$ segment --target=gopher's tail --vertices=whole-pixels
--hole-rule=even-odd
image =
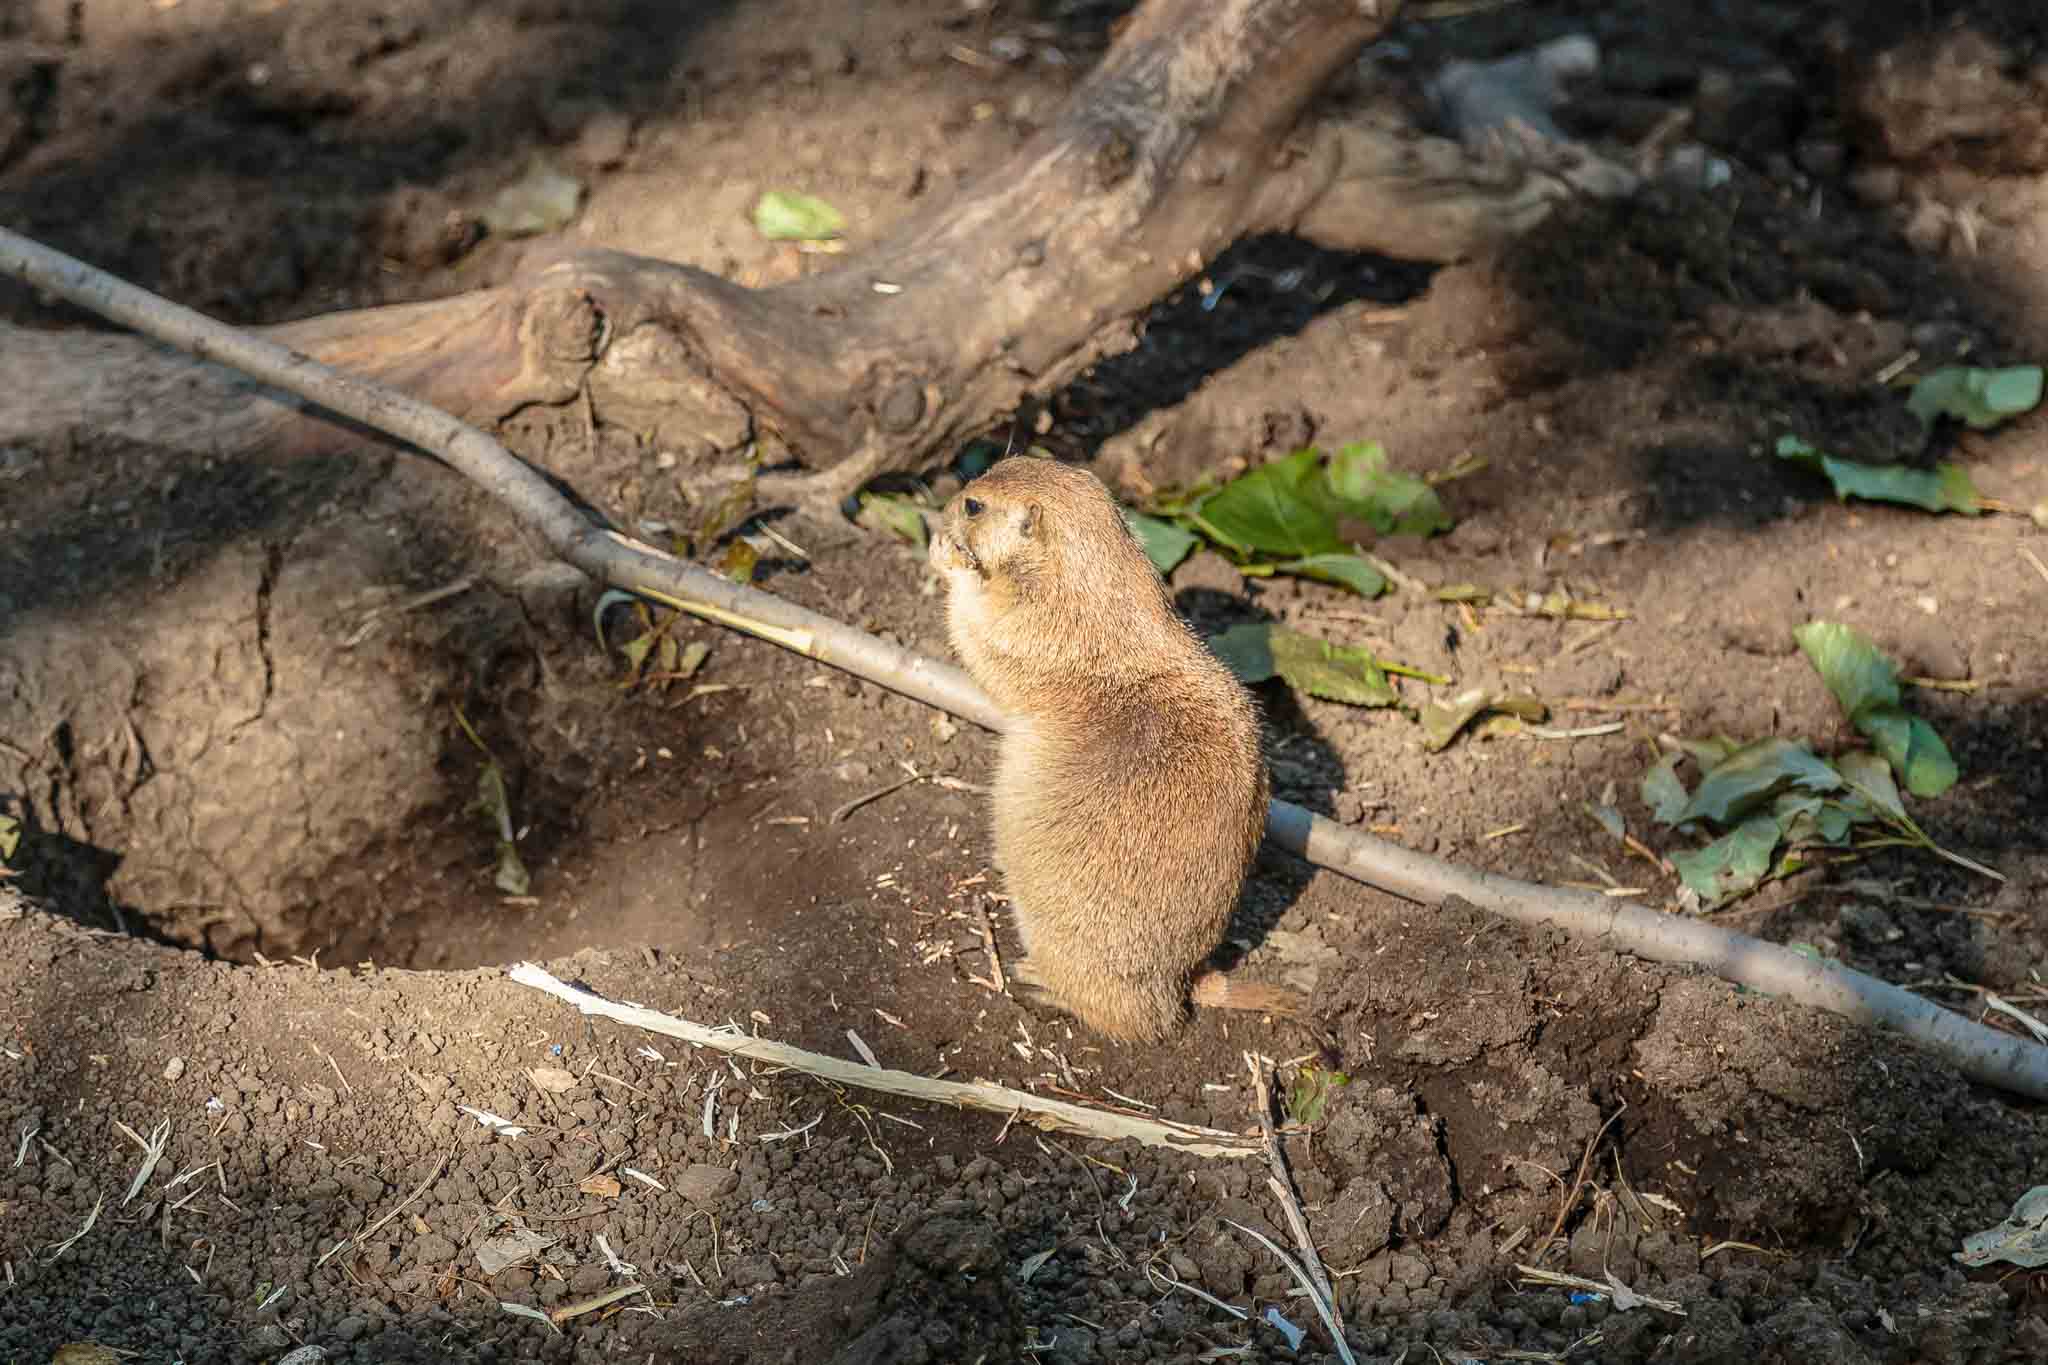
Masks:
[[[1306,1012],[1309,1003],[1306,996],[1288,987],[1248,980],[1209,968],[1197,974],[1191,984],[1190,997],[1197,1007],[1277,1014],[1296,1018]]]

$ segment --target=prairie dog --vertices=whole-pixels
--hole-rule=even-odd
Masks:
[[[1118,1039],[1157,1042],[1181,1027],[1189,1004],[1285,1010],[1293,993],[1230,980],[1204,965],[1219,945],[1265,826],[1268,784],[1254,699],[1188,628],[1108,491],[1091,473],[1034,456],[1002,460],[951,499],[929,553],[948,586],[948,634],[965,667],[1011,720],[1000,745],[992,802],[995,851],[1028,956],[1022,974],[1089,1026]]]

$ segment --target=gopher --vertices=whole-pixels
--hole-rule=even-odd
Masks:
[[[950,501],[929,554],[947,584],[949,637],[967,670],[1007,715],[991,797],[995,851],[1027,955],[1018,974],[1091,1027],[1114,1038],[1152,1043],[1180,1029],[1190,1004],[1286,1012],[1293,993],[1232,980],[1205,965],[1220,943],[1265,826],[1268,787],[1255,700],[1187,626],[1108,490],[1091,473],[1043,457],[1004,458]]]

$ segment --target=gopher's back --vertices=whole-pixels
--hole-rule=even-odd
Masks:
[[[1247,694],[1193,638],[1175,668],[1138,684],[1099,689],[1076,684],[1073,706],[1029,718],[1003,739],[993,805],[995,846],[1036,973],[1082,1020],[1112,1036],[1155,1040],[1179,1026],[1192,979],[1221,941],[1264,826],[1267,790],[1256,712]]]

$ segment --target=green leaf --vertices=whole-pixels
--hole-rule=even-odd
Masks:
[[[10,816],[0,816],[0,862],[12,861],[20,844],[21,828],[19,820]]]
[[[1725,827],[1748,815],[1751,811],[1784,791],[1832,792],[1841,788],[1843,780],[1840,774],[1801,745],[1776,737],[1749,744],[1708,770],[1679,817],[1680,823],[1703,818]]]
[[[1822,453],[1796,436],[1781,436],[1776,449],[1779,456],[1820,472],[1829,479],[1839,501],[1854,498],[1915,506],[1931,512],[1953,511],[1974,516],[1981,510],[1980,499],[1967,472],[1959,466],[1944,462],[1931,471],[1902,465],[1876,466],[1840,459]]]
[[[1253,685],[1278,676],[1292,686],[1322,699],[1372,707],[1392,705],[1399,699],[1368,649],[1342,646],[1272,624],[1256,623],[1234,626],[1207,640],[1210,647],[1241,681]]]
[[[1906,814],[1888,762],[1878,754],[1863,749],[1839,755],[1833,764],[1855,791],[1875,806],[1876,813],[1898,821],[1905,821]],[[1857,812],[1868,818],[1869,810]]]
[[[1960,776],[1956,763],[1938,734],[1925,721],[1903,709],[1896,666],[1873,642],[1851,627],[1831,622],[1813,622],[1794,631],[1795,638],[1854,726],[1871,741],[1902,778],[1908,790],[1922,798],[1938,796],[1953,786]]]
[[[1798,644],[1851,721],[1865,708],[1873,706],[1896,706],[1901,700],[1897,671],[1888,657],[1867,637],[1850,626],[1817,620],[1793,630]]]
[[[1252,470],[1203,499],[1196,508],[1197,522],[1221,543],[1246,555],[1254,553],[1299,558],[1347,550],[1337,533],[1335,516],[1325,495],[1319,452],[1310,448]]]
[[[1650,808],[1653,817],[1659,824],[1674,825],[1688,803],[1688,792],[1676,773],[1676,768],[1686,755],[1681,751],[1673,751],[1665,755],[1644,774],[1639,789],[1642,801]]]
[[[1286,1110],[1289,1121],[1300,1126],[1311,1126],[1319,1120],[1335,1090],[1349,1084],[1350,1079],[1347,1074],[1306,1065],[1296,1076],[1287,1093]]]
[[[845,217],[832,205],[818,197],[790,191],[771,191],[764,194],[754,207],[753,220],[757,231],[770,240],[820,240],[837,236],[845,227]]]
[[[1375,442],[1343,446],[1326,461],[1318,448],[1306,448],[1248,472],[1202,499],[1196,506],[1193,520],[1214,539],[1244,556],[1258,555],[1316,563],[1352,550],[1342,534],[1341,520],[1367,523],[1379,534],[1429,535],[1452,524],[1433,488],[1424,480],[1387,468],[1385,451]],[[1348,587],[1363,575],[1351,565],[1331,566],[1332,575],[1307,573]]]
[[[1386,452],[1378,442],[1369,442],[1344,445],[1330,457],[1326,482],[1342,513],[1367,521],[1381,534],[1425,536],[1451,528],[1452,523],[1433,487],[1422,479],[1388,468]]]
[[[1708,906],[1715,905],[1755,888],[1771,870],[1771,856],[1780,838],[1780,825],[1771,815],[1755,815],[1699,851],[1674,853],[1671,860],[1683,884],[1694,890]]]
[[[1690,755],[1703,771],[1709,769],[1726,760],[1743,747],[1742,743],[1722,734],[1699,740],[1680,739],[1679,743],[1684,752]]]
[[[921,506],[911,498],[899,495],[862,492],[859,496],[860,512],[856,519],[858,523],[871,529],[886,530],[922,550],[927,546],[927,527]]]
[[[621,646],[621,651],[626,657],[633,672],[637,673],[644,664],[658,638],[662,638],[659,631],[651,629]]]
[[[1940,737],[1927,722],[1897,706],[1870,707],[1855,717],[1855,727],[1867,737],[1898,774],[1915,797],[1930,798],[1943,794],[1959,780],[1959,769]]]
[[[1313,579],[1346,587],[1364,597],[1371,598],[1385,591],[1387,583],[1383,575],[1361,556],[1350,553],[1324,553],[1276,563],[1272,566],[1275,571]]]
[[[1127,510],[1124,517],[1155,568],[1164,576],[1180,564],[1199,543],[1199,536],[1173,522]]]
[[[1929,427],[1943,414],[1962,421],[1977,430],[1989,429],[2014,416],[2028,412],[2040,403],[2043,392],[2043,369],[2039,366],[2021,366],[2001,369],[1950,367],[1932,372],[1917,381],[1907,401],[1908,409]]]

